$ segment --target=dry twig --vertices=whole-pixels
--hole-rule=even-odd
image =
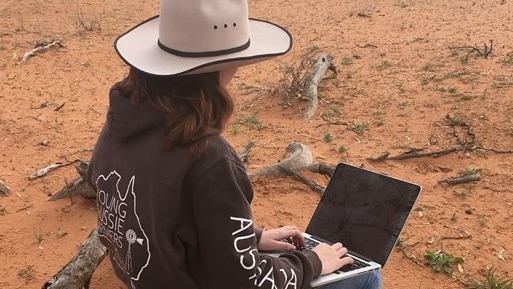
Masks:
[[[7,196],[9,196],[11,192],[9,188],[6,186],[2,180],[0,180],[0,195]]]
[[[470,54],[475,52],[476,53],[480,56],[486,59],[489,56],[493,49],[493,40],[489,40],[490,45],[488,46],[485,42],[483,49],[478,48],[475,46],[461,46],[449,47],[450,50],[462,50],[460,49],[470,50],[465,57],[466,60]]]
[[[27,52],[23,55],[18,63],[18,64],[22,64],[24,63],[30,58],[46,51],[54,47],[58,48],[61,47],[65,47],[60,40],[56,39],[49,43],[45,42],[40,42],[36,43],[36,47],[33,49]]]

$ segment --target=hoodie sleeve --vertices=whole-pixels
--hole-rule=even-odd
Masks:
[[[192,203],[194,220],[198,236],[204,280],[197,280],[208,288],[278,288],[308,288],[312,279],[320,274],[321,268],[321,263],[315,252],[307,250],[290,252],[277,257],[261,254],[257,249],[257,237],[261,232],[254,229],[250,207],[253,191],[245,170],[241,164],[234,160],[225,159],[217,162],[204,171],[197,177],[192,194]]]

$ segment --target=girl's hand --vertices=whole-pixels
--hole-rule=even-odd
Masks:
[[[280,228],[267,230],[263,230],[258,246],[258,250],[272,251],[293,250],[297,249],[296,245],[303,247],[305,243],[304,238],[301,232],[297,227],[293,226],[285,226]]]
[[[336,243],[332,245],[321,243],[312,250],[316,252],[322,264],[322,268],[321,275],[327,274],[332,272],[346,265],[353,263],[353,259],[347,255],[348,250],[340,243]]]

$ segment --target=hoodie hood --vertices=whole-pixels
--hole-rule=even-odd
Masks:
[[[156,109],[147,102],[140,104],[135,104],[131,99],[121,96],[119,91],[114,84],[109,93],[109,104],[110,104],[107,115],[107,122],[106,126],[108,131],[109,136],[121,141],[143,132],[159,126],[163,124],[165,120]]]

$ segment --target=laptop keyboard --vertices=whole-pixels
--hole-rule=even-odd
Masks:
[[[353,263],[345,266],[340,269],[338,271],[347,272],[369,266],[370,266],[370,264],[355,258],[353,258]],[[312,249],[319,244],[319,243],[310,239],[305,239],[305,245],[302,249]]]

